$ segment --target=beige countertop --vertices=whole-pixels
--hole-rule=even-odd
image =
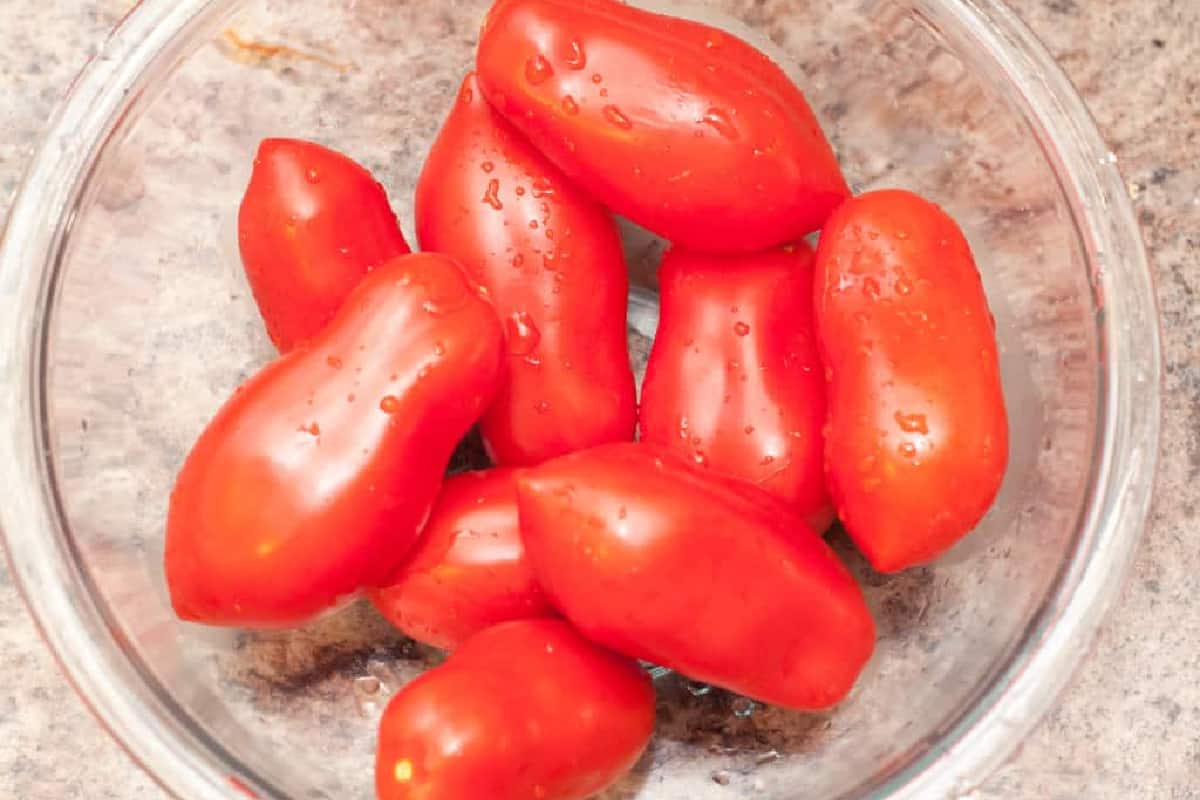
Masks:
[[[1165,385],[1163,450],[1155,504],[1147,533],[1124,593],[1071,687],[1015,756],[973,798],[1200,798],[1200,592],[1195,591],[1200,558],[1194,531],[1200,499],[1200,325],[1200,35],[1200,3],[1195,0],[1012,0],[1012,5],[1046,43],[1084,95],[1115,155],[1134,199],[1157,280],[1165,338]],[[117,746],[87,712],[46,651],[7,572],[0,565],[0,664],[5,679],[0,687],[0,798],[162,798],[164,794]],[[4,219],[23,170],[56,103],[76,73],[132,3],[128,0],[63,0],[34,3],[0,2],[0,222]]]

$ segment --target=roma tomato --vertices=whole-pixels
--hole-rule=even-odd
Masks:
[[[314,335],[330,320],[350,292],[370,269],[409,251],[382,186],[360,165],[339,153],[312,142],[290,139],[266,139],[261,143],[238,218],[239,245],[246,274],[271,340],[282,353]]]
[[[450,258],[425,254],[402,256],[375,270],[354,290],[333,320],[307,344],[274,361],[240,387],[202,433],[182,467],[171,496],[166,533],[166,575],[175,612],[185,620],[253,628],[296,624],[336,604],[340,598],[387,579],[412,546],[433,502],[452,451],[495,394],[502,374],[503,332],[491,306]]]
[[[604,789],[631,768],[647,744],[654,725],[655,697],[648,675],[634,663],[587,642],[561,620],[532,620],[504,623],[473,636],[442,665],[420,676],[397,694],[382,717],[376,764],[376,789],[380,800],[580,800]]]
[[[612,0],[497,0],[484,24],[477,55],[479,83],[488,100],[572,179],[610,208],[677,244],[703,251],[751,251],[795,240],[816,229],[849,193],[833,152],[802,93],[770,58],[736,37],[706,25],[652,13]]]
[[[501,468],[461,474],[446,480],[413,553],[387,587],[370,593],[371,600],[383,615],[410,637],[440,648],[454,649],[470,636],[497,623],[554,614],[532,574],[519,531],[514,470]]]
[[[418,182],[415,211],[418,237],[422,249],[452,254],[487,289],[508,329],[509,377],[498,398],[481,422],[481,434],[497,464],[531,465],[560,454],[606,442],[631,440],[636,420],[635,387],[627,350],[626,317],[628,278],[616,225],[607,211],[573,185],[483,100],[472,74],[464,81],[457,101],[432,148]]]
[[[771,703],[802,709],[826,708],[845,696],[874,648],[874,625],[857,584],[824,541],[789,509],[755,486],[691,468],[688,462],[663,450],[640,443],[609,445],[565,456],[527,471],[517,479],[521,528],[538,578],[553,603],[589,639],[623,653],[675,669],[683,674]]]
[[[784,501],[820,532],[833,520],[822,468],[825,385],[816,342],[812,308],[813,252],[805,243],[753,255],[710,255],[673,248],[666,254],[659,272],[660,320],[643,383],[640,412],[641,440],[670,448],[694,463],[758,485]]]
[[[819,338],[830,386],[825,468],[837,512],[859,547],[877,569],[890,573],[934,558],[973,528],[993,503],[1007,465],[1008,431],[993,321],[967,241],[954,221],[938,207],[907,191],[880,191],[862,195],[839,209],[822,233],[817,256],[816,304]]]

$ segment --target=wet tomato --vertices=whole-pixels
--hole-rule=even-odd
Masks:
[[[795,240],[816,229],[849,193],[833,152],[801,91],[766,55],[728,33],[695,22],[651,13],[614,0],[497,0],[484,24],[477,55],[478,82],[490,102],[571,178],[608,207],[677,244],[704,251],[752,251]]]
[[[457,101],[431,150],[418,183],[415,208],[418,238],[423,249],[451,254],[486,288],[506,324],[509,350],[507,383],[481,423],[483,439],[497,464],[527,465],[600,443],[632,440],[635,421],[635,387],[627,350],[626,317],[628,277],[615,223],[605,209],[573,185],[481,98],[473,74],[464,81]]]
[[[519,521],[536,574],[552,603],[589,639],[623,653],[675,669],[683,674],[771,703],[802,709],[824,708],[845,696],[874,648],[874,625],[859,588],[824,540],[786,507],[756,486],[693,469],[689,462],[656,447],[633,443],[602,446],[559,458],[524,472],[518,479]]]
[[[346,156],[315,143],[292,139],[267,139],[261,142],[238,218],[239,245],[246,274],[272,342],[282,353],[314,335],[330,320],[347,296],[370,269],[409,251],[383,188],[364,168]]]
[[[386,800],[582,800],[612,784],[635,764],[654,728],[655,696],[648,675],[635,663],[589,643],[560,620],[533,620],[502,623],[471,638],[442,665],[420,676],[397,694],[382,717],[376,763],[376,797]]]
[[[496,623],[519,619],[548,616],[553,613],[533,575],[519,531],[514,470],[499,468],[461,474],[446,480],[414,551],[387,587],[371,592],[372,603],[395,625],[414,639],[445,649],[455,649],[468,637]]]
[[[454,261],[440,255],[404,255],[375,270],[356,287],[334,319],[313,339],[273,362],[240,387],[204,430],[182,466],[171,497],[167,523],[166,574],[173,605],[180,618],[212,624],[267,627],[297,624],[362,588],[379,584],[395,570],[414,542],[432,504],[453,449],[493,397],[502,376],[503,332],[493,309]]]
[[[813,252],[805,243],[753,254],[713,255],[672,248],[664,259],[659,274],[661,307],[660,320],[642,388],[640,422],[641,440],[667,447],[699,466],[755,483],[787,503],[816,530],[823,531],[833,519],[822,467],[823,443],[821,432],[826,412],[824,376],[817,348],[812,308]]]
[[[838,514],[864,554],[880,571],[896,571],[934,558],[972,529],[994,501],[1005,472],[1008,452],[1008,431],[993,320],[968,243],[956,223],[937,206],[907,191],[879,191],[860,196],[837,211],[822,234],[817,256],[816,305],[819,337],[829,384],[829,418],[826,441],[826,474]]]

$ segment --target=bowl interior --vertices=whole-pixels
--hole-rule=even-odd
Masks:
[[[224,749],[231,775],[263,796],[370,798],[376,720],[390,693],[439,657],[395,633],[367,607],[356,606],[296,631],[262,634],[209,630],[175,621],[166,598],[161,565],[163,520],[173,477],[196,434],[236,385],[273,356],[236,257],[235,217],[256,145],[266,135],[314,138],[360,159],[382,179],[409,235],[415,177],[472,56],[486,0],[339,0],[325,3],[253,0],[229,4],[234,15],[199,39],[136,98],[92,171],[59,262],[45,358],[45,423],[66,531],[116,636],[180,717]],[[974,247],[997,322],[1012,432],[1012,461],[998,503],[976,532],[938,564],[885,578],[871,572],[840,537],[834,542],[862,580],[880,631],[878,653],[851,697],[830,714],[804,714],[762,707],[671,675],[661,676],[658,735],[635,772],[606,798],[837,797],[871,792],[939,744],[945,731],[965,715],[1027,638],[1074,548],[1096,444],[1098,346],[1095,308],[1085,250],[1054,168],[1001,77],[975,68],[969,45],[942,31],[943,3],[813,0],[715,0],[700,8],[770,49],[804,89],[833,141],[855,190],[905,186],[935,199],[960,221]],[[652,276],[662,243],[631,230],[627,250],[637,286],[631,317],[631,349],[642,359],[656,319]]]

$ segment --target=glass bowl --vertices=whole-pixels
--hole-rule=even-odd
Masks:
[[[10,217],[0,262],[0,514],[14,573],[46,638],[80,693],[108,728],[169,791],[188,800],[221,797],[368,798],[377,714],[391,692],[438,656],[405,640],[361,604],[292,632],[261,634],[209,630],[176,622],[167,603],[160,564],[164,513],[173,476],[194,437],[233,387],[272,355],[238,264],[233,222],[257,141],[268,134],[314,137],[360,158],[384,180],[409,234],[414,178],[469,63],[486,0],[246,0],[145,0],[120,25],[76,83],[34,163]],[[905,186],[937,200],[961,222],[974,246],[996,318],[1012,426],[1012,460],[997,506],[963,545],[934,565],[887,578],[874,574],[836,537],[838,546],[861,578],[879,626],[879,650],[850,699],[828,714],[803,714],[761,707],[669,674],[660,676],[659,733],[635,772],[605,798],[962,797],[1015,747],[1068,679],[1118,590],[1142,528],[1152,487],[1159,425],[1159,337],[1151,283],[1131,209],[1113,163],[1076,93],[1028,31],[998,0],[716,0],[704,8],[768,47],[808,93],[856,189]],[[631,230],[628,245],[635,282],[630,340],[641,357],[656,320],[652,271],[662,244]]]

